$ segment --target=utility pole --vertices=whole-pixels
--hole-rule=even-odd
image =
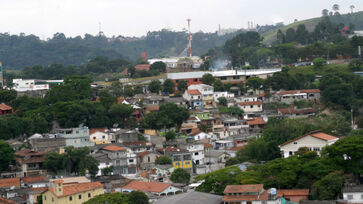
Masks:
[[[0,62],[0,87],[3,87],[4,85],[3,73],[2,62]]]
[[[361,52],[361,48],[362,47],[358,46],[358,56],[360,61],[363,61]]]

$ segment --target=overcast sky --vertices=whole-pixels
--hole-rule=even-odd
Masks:
[[[363,0],[240,0],[0,0],[0,32],[10,32],[10,34],[17,34],[21,33],[38,35],[42,39],[53,36],[55,32],[61,32],[68,36],[82,36],[86,33],[94,35],[98,33],[100,21],[102,31],[108,36],[116,35],[133,36],[143,36],[149,31],[159,30],[163,28],[168,28],[174,30],[181,30],[187,26],[186,20],[189,16],[192,20],[192,32],[202,31],[207,32],[217,31],[219,23],[222,28],[247,28],[247,21],[252,21],[256,24],[270,24],[282,21],[287,25],[296,19],[300,20],[320,16],[322,9],[326,8],[330,10],[333,4],[340,4],[340,13],[348,13],[350,5],[355,5],[355,11],[363,11]]]

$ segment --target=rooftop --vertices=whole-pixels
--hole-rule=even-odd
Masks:
[[[5,104],[0,104],[0,110],[12,110],[12,107]]]
[[[94,189],[103,188],[103,185],[99,182],[92,182],[88,183],[82,183],[70,185],[63,186],[63,194],[56,197],[62,197],[71,195],[83,192],[89,191]],[[49,188],[50,191],[55,195],[56,195],[53,188]]]
[[[287,196],[308,196],[309,194],[309,189],[281,189],[277,190],[277,195],[278,197]]]
[[[187,90],[187,92],[191,95],[200,95],[202,94],[198,91],[200,90],[194,89],[190,89],[192,90]]]
[[[240,102],[237,104],[241,106],[245,106],[248,105],[246,106],[251,105],[261,105],[264,103],[261,101],[250,101],[248,102]]]
[[[281,91],[277,92],[277,95],[286,95],[293,94],[308,93],[320,93],[320,90],[318,89],[306,89],[304,90],[297,90]]]
[[[157,193],[159,193],[163,191],[170,186],[171,186],[171,184],[165,183],[150,182],[132,181],[132,182],[121,188],[126,189],[130,189],[142,191]]]
[[[149,64],[139,64],[135,66],[135,69],[138,71],[149,71],[150,70],[150,66],[152,65]]]
[[[101,132],[105,133],[107,130],[107,128],[92,128],[94,129],[90,129],[89,134],[91,135],[97,132]]]
[[[311,136],[316,138],[319,139],[327,141],[336,140],[340,139],[336,137],[335,137],[319,131],[313,131],[311,132],[306,134],[298,137],[292,140],[290,140],[280,145],[279,146],[279,147],[284,146],[290,143],[298,140],[307,136]]]
[[[0,179],[0,188],[5,188],[14,186],[19,187],[20,187],[20,178],[8,178],[4,179]]]
[[[255,117],[257,118],[253,118],[252,120],[247,121],[249,125],[263,125],[267,123],[262,119],[264,118],[261,117]]]
[[[159,204],[206,204],[204,203],[213,204],[217,204],[221,203],[222,199],[222,196],[206,193],[190,190],[190,191],[176,195],[164,197],[160,199],[159,199],[154,203]]]
[[[107,146],[102,148],[102,149],[110,151],[125,151],[125,148],[115,145],[109,145]]]
[[[231,193],[240,193],[257,192],[261,192],[263,189],[263,184],[249,184],[245,185],[227,185],[224,191],[224,194]]]

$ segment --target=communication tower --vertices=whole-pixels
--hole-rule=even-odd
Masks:
[[[189,57],[192,57],[192,47],[191,42],[192,38],[190,26],[191,19],[189,17],[187,20],[188,24],[188,28],[189,32],[188,37],[188,43]]]

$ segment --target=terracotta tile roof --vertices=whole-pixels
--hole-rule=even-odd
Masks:
[[[45,156],[35,156],[31,157],[29,159],[19,158],[15,158],[15,161],[20,164],[24,164],[39,163],[43,163],[45,159]]]
[[[261,192],[263,189],[263,184],[249,184],[245,185],[227,185],[224,191],[224,194],[231,193],[239,193],[256,192]]]
[[[169,152],[189,152],[189,151],[185,149],[179,148],[169,146],[163,149],[162,150],[162,151]]]
[[[25,177],[21,179],[24,183],[32,183],[39,182],[43,182],[49,180],[44,176],[37,176],[35,177]]]
[[[123,76],[128,75],[128,69],[126,67],[120,74]]]
[[[83,192],[89,191],[94,189],[103,188],[103,185],[99,182],[91,182],[89,183],[84,183],[69,185],[63,186],[63,194],[59,196],[56,195],[54,191],[54,188],[49,188],[48,190],[52,192],[56,197],[62,197],[71,195]]]
[[[17,202],[10,200],[0,197],[0,203],[3,204],[17,204]]]
[[[3,111],[8,110],[12,110],[13,108],[12,107],[5,104],[0,104],[0,110],[5,110]]]
[[[246,106],[251,105],[261,105],[264,103],[261,101],[250,101],[248,102],[240,102],[237,104],[241,106],[245,106],[248,105]]]
[[[310,135],[310,136],[323,140],[327,141],[331,140],[338,139],[338,138],[327,134],[319,131],[313,131],[311,132],[306,134],[298,137],[292,140],[290,140],[278,146],[280,147],[284,146],[290,143],[298,140],[305,137]]]
[[[35,156],[46,155],[47,153],[48,152],[43,152],[35,151],[27,149],[22,149],[22,150],[15,152],[15,156],[22,156],[20,157],[29,156]]]
[[[209,143],[204,143],[204,148],[213,148],[213,145]]]
[[[328,141],[331,140],[337,139],[337,137],[332,136],[322,132],[318,132],[318,133],[311,134],[311,136],[324,140]]]
[[[90,129],[89,134],[91,135],[97,132],[101,132],[105,133],[107,129],[108,128],[92,128],[94,129]]]
[[[281,189],[277,190],[277,195],[278,197],[287,196],[308,196],[309,194],[309,189]]]
[[[264,97],[265,95],[265,93],[262,93],[257,96],[259,97]]]
[[[57,184],[62,183],[64,183],[64,180],[60,179],[55,180],[53,182]]]
[[[0,179],[0,188],[4,188],[13,186],[20,187],[20,178],[7,178],[5,179]]]
[[[117,103],[120,104],[124,101],[126,100],[124,99],[126,98],[121,97],[117,98]]]
[[[146,109],[148,111],[159,111],[159,106],[158,105],[154,105],[152,106],[147,106]]]
[[[102,149],[110,151],[125,151],[125,148],[117,146],[118,145],[109,145],[107,146],[102,148]]]
[[[121,188],[126,189],[132,189],[142,191],[157,193],[159,193],[163,191],[167,188],[171,186],[171,184],[165,183],[150,182],[132,181],[132,182]]]
[[[135,69],[138,71],[149,71],[150,70],[150,66],[152,65],[149,64],[139,64],[135,66]]]
[[[143,157],[143,156],[153,153],[150,151],[143,151],[145,152],[141,152],[137,154],[137,157]]]
[[[253,119],[246,122],[250,125],[263,125],[267,123],[262,119],[264,118],[261,117],[255,117],[257,118],[253,118]]]
[[[193,89],[191,90],[187,90],[187,92],[191,95],[200,95],[202,94],[198,91],[200,90]]]
[[[277,95],[286,95],[291,94],[306,93],[320,93],[320,90],[318,89],[306,89],[304,90],[297,90],[281,91],[277,92]]]

